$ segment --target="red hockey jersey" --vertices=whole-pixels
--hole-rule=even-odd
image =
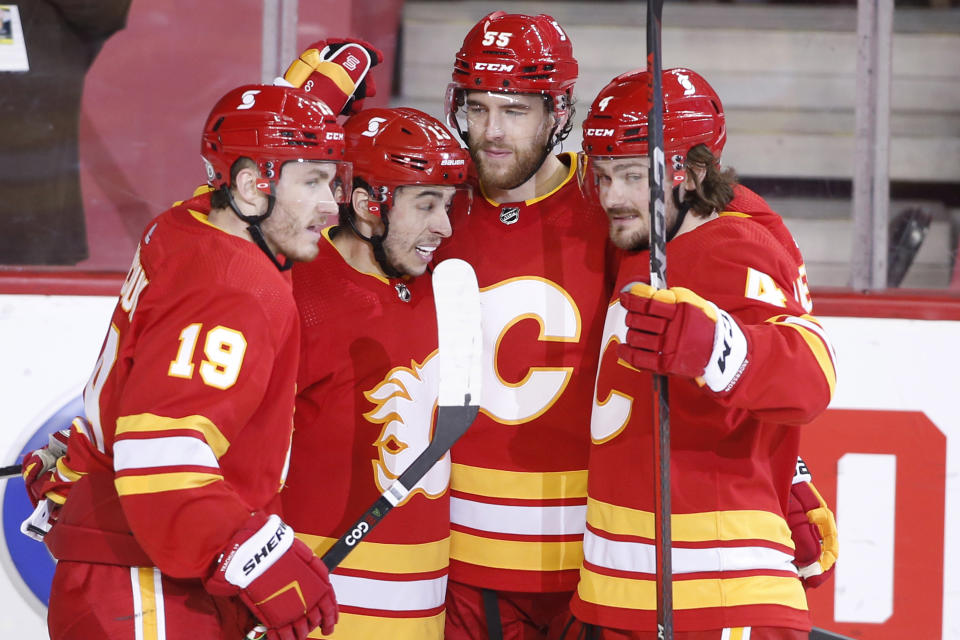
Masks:
[[[404,281],[356,271],[343,259],[331,241],[327,229],[316,260],[293,267],[293,285],[302,324],[302,341],[291,467],[281,499],[285,518],[317,555],[322,555],[370,506],[428,444],[431,437],[438,396],[437,329],[430,274]],[[445,591],[449,557],[449,485],[450,455],[438,462],[404,502],[393,509],[331,575],[341,613],[333,638],[387,638],[423,640],[443,638]]]
[[[252,242],[227,234],[206,221],[206,216],[180,205],[155,218],[146,229],[125,282],[98,361],[84,393],[85,411],[90,424],[88,438],[72,434],[67,456],[58,468],[76,481],[46,542],[57,557],[92,562],[138,565],[147,559],[170,577],[205,578],[217,556],[253,511],[265,509],[280,489],[291,440],[299,331],[290,282]]]
[[[438,253],[467,260],[475,267],[481,291],[484,356],[483,386],[479,417],[454,448],[451,482],[451,579],[480,587],[515,591],[544,592],[573,590],[580,564],[585,513],[590,400],[605,307],[613,280],[607,274],[607,222],[602,210],[586,201],[577,182],[577,156],[568,153],[561,157],[570,170],[563,184],[545,196],[524,202],[498,204],[485,197],[476,197],[469,215],[453,220],[453,238]]]
[[[785,516],[798,451],[799,427],[827,407],[835,382],[834,357],[824,331],[792,295],[798,262],[768,230],[737,211],[725,214],[667,243],[668,285],[688,288],[731,314],[742,327],[749,343],[749,365],[729,395],[720,396],[686,378],[669,379],[670,402],[674,620],[677,631],[762,626],[810,629],[804,591],[793,564],[793,544]],[[631,368],[616,357],[616,344],[625,340],[625,312],[615,296],[607,314],[591,424],[589,497],[581,579],[570,608],[584,622],[621,629],[654,630],[656,626],[651,374]],[[644,251],[623,259],[616,290],[635,280],[649,281],[649,254]]]

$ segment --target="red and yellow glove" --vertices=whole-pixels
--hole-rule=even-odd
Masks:
[[[727,392],[736,384],[748,364],[748,342],[741,328],[731,315],[688,289],[677,287],[657,290],[645,283],[635,282],[625,286],[620,295],[620,302],[627,312],[626,323],[628,330],[625,343],[619,345],[618,356],[634,367],[665,375],[673,375],[696,379],[698,384],[705,385],[715,392]]]
[[[45,494],[56,485],[55,468],[58,460],[66,454],[70,430],[64,428],[49,435],[48,445],[33,451],[25,456],[21,465],[21,472],[28,495],[34,507],[45,498]]]
[[[827,581],[833,573],[839,550],[838,539],[838,532],[834,515],[812,483],[812,478],[803,460],[798,457],[796,470],[791,490],[787,519],[795,546],[795,562],[805,588],[814,588]]]
[[[362,108],[363,100],[376,94],[376,88],[373,76],[368,72],[375,66],[383,61],[383,55],[381,51],[366,41],[358,39],[327,39],[313,43],[289,67],[282,78],[276,79],[275,84],[284,84],[299,88],[320,98],[338,115],[348,115],[359,112]]]
[[[205,582],[206,591],[219,596],[239,596],[244,603],[267,628],[267,639],[272,640],[303,640],[314,629],[320,626],[324,635],[331,634],[338,619],[337,605],[326,567],[303,542],[295,538],[294,531],[277,516],[255,513],[234,536],[218,560],[212,575]]]

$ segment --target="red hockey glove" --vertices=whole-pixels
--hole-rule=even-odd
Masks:
[[[658,290],[645,283],[636,282],[627,285],[620,293],[620,302],[627,311],[626,322],[628,329],[625,344],[619,345],[618,356],[634,367],[662,374],[695,378],[699,384],[707,386],[715,392],[729,391],[739,379],[748,363],[748,345],[745,335],[735,320],[727,313],[688,289],[678,287]]]
[[[798,457],[796,470],[790,494],[789,508],[787,519],[795,546],[795,562],[805,588],[814,588],[827,581],[833,573],[838,555],[838,533],[834,515],[812,483],[812,478],[803,460]]]
[[[324,635],[330,635],[338,618],[337,605],[326,567],[277,515],[254,514],[237,533],[221,555],[214,572],[205,582],[206,591],[219,596],[239,596],[242,601],[267,628],[267,639],[272,640],[302,640],[316,627],[321,626]]]
[[[324,101],[336,114],[347,115],[359,112],[362,108],[363,100],[376,94],[375,81],[369,70],[384,60],[382,52],[366,41],[358,39],[328,39],[313,43],[288,68],[282,79],[278,78],[275,84],[288,84],[315,95]]]
[[[21,467],[24,484],[32,504],[35,508],[40,501],[44,500],[46,491],[49,488],[47,478],[55,467],[58,459],[66,454],[68,440],[70,433],[68,428],[49,434],[48,445],[33,451],[24,457]]]

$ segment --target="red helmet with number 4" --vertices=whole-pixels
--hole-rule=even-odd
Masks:
[[[549,98],[552,111],[558,119],[569,114],[572,120],[572,90],[578,76],[578,67],[569,37],[554,18],[545,14],[533,16],[496,11],[487,15],[470,30],[455,58],[452,81],[447,90],[446,111],[449,125],[465,137],[456,119],[456,111],[464,106],[466,91],[474,90],[496,92],[541,94]],[[556,142],[563,139],[570,130],[559,132]]]
[[[686,155],[692,147],[702,143],[719,159],[726,141],[725,120],[722,104],[714,89],[696,72],[683,68],[674,68],[663,71],[664,121],[664,150],[668,170],[675,184],[683,181]],[[638,156],[648,154],[647,124],[649,108],[648,71],[635,70],[616,77],[602,89],[594,101],[583,124],[583,150],[589,156]]]
[[[332,110],[319,98],[295,88],[269,85],[246,85],[228,92],[212,109],[204,127],[201,152],[210,187],[230,186],[231,167],[241,157],[249,158],[256,163],[262,176],[272,184],[278,179],[283,163],[291,161],[321,161],[335,163],[337,167],[337,179],[347,185],[351,183],[350,166],[344,160],[344,132]],[[337,196],[341,198],[345,190],[340,189]]]
[[[362,179],[373,189],[376,202],[371,202],[371,206],[391,208],[396,187],[408,185],[443,185],[457,187],[455,206],[469,206],[471,190],[467,183],[469,154],[450,134],[441,122],[421,111],[411,108],[371,108],[352,116],[345,125],[346,141],[346,157],[352,164],[354,176]]]

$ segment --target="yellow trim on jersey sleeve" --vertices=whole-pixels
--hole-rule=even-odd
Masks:
[[[808,610],[801,581],[795,577],[763,576],[748,576],[735,578],[679,580],[673,580],[673,605],[675,610],[684,610],[757,605],[778,605],[800,610]],[[656,583],[653,579],[641,580],[603,575],[582,567],[578,591],[580,597],[588,602],[609,606],[652,611],[656,609]]]
[[[401,574],[429,572],[446,569],[449,563],[450,538],[446,538],[435,542],[416,544],[393,544],[365,541],[356,547],[344,560],[340,566],[349,569]],[[295,535],[311,548],[316,555],[321,556],[337,542],[334,538],[299,533]]]
[[[535,571],[556,571],[578,569],[583,561],[583,540],[557,542],[537,541],[517,541],[486,538],[458,531],[451,531],[451,559],[481,566],[508,569]]]
[[[154,432],[161,436],[163,431],[180,430],[191,430],[199,432],[219,460],[229,449],[230,443],[215,424],[207,418],[201,415],[193,415],[180,418],[171,418],[148,413],[118,417],[116,435],[120,435],[124,433],[141,433]]]
[[[822,371],[829,388],[830,397],[833,397],[836,384],[836,371],[828,349],[821,337],[814,332],[798,324],[787,322],[779,322],[775,319],[767,320],[767,322],[792,329],[798,332],[806,343]],[[802,318],[819,325],[811,316],[805,314]]]
[[[793,548],[790,531],[786,522],[780,515],[758,510],[737,510],[733,511],[717,511],[688,514],[671,514],[672,540],[680,542],[700,542],[762,539]],[[588,498],[587,521],[593,527],[612,534],[638,536],[652,539],[655,534],[654,515],[650,512],[615,505]]]
[[[149,494],[198,488],[222,480],[222,475],[216,474],[193,472],[177,472],[171,473],[117,477],[114,481],[119,496]]]
[[[719,217],[732,217],[747,218],[751,218],[752,216],[746,213],[741,212],[729,211],[723,211],[718,214]]]
[[[319,628],[314,629],[307,638],[320,638],[332,640],[345,640],[359,638],[389,638],[393,640],[425,640],[442,638],[445,621],[445,611],[429,617],[381,617],[360,615],[341,611],[334,633],[328,636],[322,634]],[[358,545],[358,549],[364,545]]]
[[[56,462],[56,469],[58,474],[63,478],[71,482],[75,482],[87,473],[75,471],[66,465],[64,457],[59,457]]]
[[[481,468],[454,463],[451,467],[451,489],[480,496],[519,499],[536,499],[534,500],[587,497],[587,470],[552,472],[519,472]]]

